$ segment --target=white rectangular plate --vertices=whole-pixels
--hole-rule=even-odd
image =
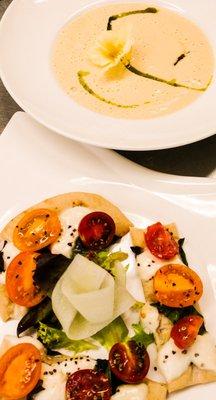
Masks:
[[[216,184],[214,180],[203,179],[177,178],[154,173],[137,166],[110,151],[84,146],[51,133],[23,113],[18,113],[12,120],[0,139],[1,157],[0,179],[1,183],[0,225],[1,227],[21,210],[47,197],[66,192],[75,191],[85,191],[101,194],[119,206],[133,221],[137,225],[146,225],[151,222],[160,220],[166,223],[175,221],[181,233],[186,239],[185,247],[190,265],[200,274],[204,284],[204,294],[200,304],[206,320],[207,329],[216,337],[216,322],[214,317],[216,304],[216,271],[215,248],[216,196]],[[169,398],[179,400],[202,400],[205,395],[211,398],[216,389],[216,383],[199,386],[174,394]],[[0,323],[1,336],[8,331],[7,325]],[[133,182],[138,183],[143,186],[136,186]],[[13,329],[10,323],[9,330]]]

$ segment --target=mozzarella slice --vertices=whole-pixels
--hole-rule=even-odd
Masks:
[[[171,382],[179,377],[186,371],[189,366],[191,361],[191,357],[189,352],[180,350],[175,344],[172,338],[168,342],[163,345],[158,354],[158,365],[162,374],[163,374],[167,382]]]
[[[191,355],[191,360],[198,368],[203,369],[214,371],[216,372],[216,350],[215,343],[213,339],[210,334],[207,333],[203,335],[198,335],[196,340],[190,351]]]
[[[144,383],[140,383],[142,384],[132,385],[123,385],[118,387],[117,390],[116,395],[115,393],[112,397],[111,395],[111,399],[116,400],[147,400],[148,394],[148,386]]]
[[[173,259],[168,262],[167,260],[165,261],[159,259],[155,257],[154,256],[150,251],[150,250],[146,248],[143,253],[139,254],[136,259],[138,268],[138,272],[141,279],[142,280],[147,281],[151,279],[161,267],[170,263],[177,264],[183,264],[182,261],[179,256],[174,257]]]
[[[60,213],[59,216],[60,221],[62,230],[61,235],[55,243],[51,245],[51,252],[54,254],[62,254],[69,258],[71,257],[72,249],[78,236],[78,228],[79,224],[83,218],[92,211],[86,207],[78,206],[76,207],[72,207],[65,210]]]
[[[181,350],[177,347],[171,338],[160,350],[158,356],[158,363],[160,370],[166,378],[167,382],[171,382],[181,376],[187,369],[191,362],[199,368],[209,370],[216,372],[216,351],[215,344],[210,334],[207,333],[203,335],[198,335],[196,340],[194,344],[187,350]]]
[[[122,237],[120,241],[111,247],[110,252],[112,253],[120,251],[128,254],[128,258],[125,261],[121,262],[124,267],[127,267],[126,278],[126,287],[129,293],[139,302],[145,302],[144,292],[143,289],[140,277],[139,278],[136,260],[135,256],[131,248],[133,245],[130,233],[129,233]]]

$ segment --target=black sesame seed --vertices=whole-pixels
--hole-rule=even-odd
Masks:
[[[167,355],[165,355],[165,359],[168,359],[169,356]]]
[[[154,367],[154,370],[157,371],[157,367]]]
[[[137,263],[138,268],[140,265],[140,263]]]
[[[172,353],[174,356],[176,353],[176,351],[173,350]]]
[[[55,369],[52,371],[55,373],[58,371]]]
[[[187,350],[183,350],[182,353],[183,354],[187,354]]]
[[[75,365],[79,364],[78,363],[78,361],[75,361]]]
[[[67,246],[72,247],[72,243],[71,242],[66,244],[69,245]]]
[[[195,353],[195,357],[199,357],[199,353]]]
[[[22,261],[18,261],[18,265],[22,265]]]
[[[72,226],[70,225],[68,225],[68,229],[72,228]]]
[[[7,255],[7,259],[10,259],[12,257],[8,256]]]

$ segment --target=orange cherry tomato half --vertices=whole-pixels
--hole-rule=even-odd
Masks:
[[[148,354],[144,345],[138,344],[133,340],[132,340],[127,343],[116,343],[111,349],[109,355],[109,362],[110,368],[112,372],[117,378],[126,383],[134,383],[134,384],[142,382],[148,372],[150,365],[150,359]]]
[[[36,209],[26,213],[24,216],[18,223],[14,230],[13,237],[13,242],[16,247],[22,251],[36,251],[45,247],[56,241],[60,234],[61,230],[61,225],[57,214],[55,211],[47,209]]]
[[[198,315],[193,315],[182,318],[173,326],[171,333],[171,336],[173,339],[177,347],[181,349],[186,349],[192,345],[195,341],[200,329],[203,324],[204,321],[202,317]]]
[[[40,378],[41,374],[41,365],[42,367],[40,351],[33,345],[29,343],[23,343],[12,347],[0,358],[0,397],[13,400],[20,399],[28,395],[34,388],[37,384]]]
[[[45,296],[43,292],[38,287],[34,285],[33,275],[36,268],[36,260],[40,253],[22,252],[15,257],[9,265],[6,272],[6,287],[8,295],[11,301],[19,305],[27,307],[32,307],[38,304],[42,301]]]
[[[171,307],[185,307],[190,306],[194,304],[201,298],[203,291],[203,286],[201,280],[195,271],[183,265],[173,264],[168,264],[159,269],[155,275],[154,280],[154,285],[155,295],[158,301],[162,304]]]
[[[179,248],[178,244],[174,239],[168,230],[159,222],[155,224],[148,227],[145,235],[145,239],[147,246],[151,252],[154,256],[160,259],[167,260],[169,260],[176,256],[179,252]]]

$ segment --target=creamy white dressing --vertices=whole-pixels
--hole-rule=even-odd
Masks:
[[[156,307],[151,306],[149,303],[146,303],[142,308],[140,314],[140,319],[141,325],[145,333],[150,334],[155,333],[159,325],[159,313]]]
[[[142,253],[138,255],[136,259],[138,268],[138,272],[141,279],[145,281],[147,281],[154,277],[156,273],[161,267],[170,263],[177,264],[183,264],[181,259],[178,255],[168,261],[166,260],[161,260],[157,258],[152,254],[148,248],[146,248]]]
[[[115,393],[112,397],[111,395],[111,399],[116,400],[146,400],[148,395],[148,387],[146,384],[142,383],[141,384],[133,385],[123,385],[118,387],[117,390],[116,395]]]
[[[216,372],[216,351],[215,344],[209,333],[207,333],[202,336],[198,335],[198,336],[194,344],[187,350],[180,350],[175,344],[172,338],[165,344],[162,347],[159,351],[158,356],[158,365],[162,374],[166,377],[167,382],[171,382],[181,376],[187,369],[191,363],[202,369],[214,371]]]
[[[76,240],[78,236],[78,228],[79,224],[84,217],[92,211],[86,207],[76,206],[77,207],[72,207],[65,210],[60,213],[59,216],[60,221],[62,230],[61,235],[56,242],[51,245],[51,252],[54,254],[62,254],[67,257],[70,258]]]
[[[119,118],[140,119],[153,118],[176,111],[188,105],[198,98],[202,92],[179,88],[138,76],[125,68],[121,74],[111,75],[104,74],[103,69],[94,65],[89,58],[89,53],[102,33],[106,31],[109,17],[121,13],[135,10],[146,9],[150,4],[141,3],[103,4],[103,7],[93,7],[72,20],[63,27],[59,33],[53,49],[52,65],[55,75],[63,90],[74,100],[83,106],[100,113],[113,117]],[[131,64],[141,71],[170,81],[174,80],[185,85],[197,88],[205,88],[211,80],[214,68],[214,59],[211,47],[204,33],[191,21],[183,17],[180,13],[175,13],[167,8],[157,7],[158,13],[136,14],[115,20],[112,24],[113,31],[119,31],[131,26],[131,39],[133,43],[131,58]],[[79,82],[78,71],[87,71],[91,73],[85,78],[88,85],[96,94],[109,101],[114,102],[121,106],[116,106],[101,100],[89,93]],[[120,105],[135,105],[135,107],[124,108]],[[184,57],[175,65],[178,59],[183,53]]]
[[[126,287],[129,293],[139,302],[145,302],[144,292],[143,289],[142,285],[141,280],[138,274],[138,270],[135,255],[131,249],[133,245],[130,233],[129,233],[124,236],[123,236],[119,242],[115,244],[110,248],[110,252],[112,253],[120,251],[128,254],[128,258],[122,262],[121,262],[123,266],[127,268],[126,275]]]

